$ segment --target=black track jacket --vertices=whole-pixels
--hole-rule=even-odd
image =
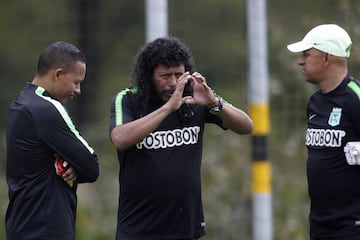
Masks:
[[[9,203],[6,215],[6,230],[7,240],[28,240],[32,239],[45,240],[73,240],[75,233],[75,220],[77,201],[76,192],[77,184],[70,186],[56,173],[54,166],[55,158],[53,154],[57,153],[74,168],[78,176],[77,183],[94,182],[99,174],[98,160],[94,151],[80,135],[62,104],[53,98],[41,87],[28,83],[20,94],[11,104],[9,108],[6,132],[7,156],[6,176],[8,185]]]

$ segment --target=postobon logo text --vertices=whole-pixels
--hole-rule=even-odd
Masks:
[[[152,133],[146,137],[140,142],[135,146],[139,149],[145,148],[148,149],[152,149],[167,148],[177,146],[193,144],[197,143],[199,138],[200,126],[195,126],[193,127],[189,127],[181,129],[177,129],[165,131],[159,131]]]
[[[314,129],[308,128],[306,134],[306,145],[309,146],[318,146],[323,147],[321,146],[330,147],[340,147],[342,143],[342,138],[346,135],[345,131],[341,130],[327,129]]]

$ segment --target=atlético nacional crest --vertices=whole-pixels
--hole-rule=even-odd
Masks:
[[[340,123],[342,111],[342,108],[339,108],[333,107],[332,112],[331,112],[328,120],[328,124],[333,127],[339,125]]]

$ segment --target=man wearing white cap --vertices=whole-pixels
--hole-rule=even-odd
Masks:
[[[324,24],[315,27],[309,31],[301,41],[288,45],[287,48],[292,52],[301,52],[298,61],[305,80],[318,86],[319,90],[312,95],[307,105],[307,118],[306,145],[308,149],[307,170],[309,195],[311,200],[310,220],[310,240],[360,240],[360,170],[359,161],[354,154],[344,153],[345,144],[354,142],[356,147],[356,141],[360,141],[360,82],[348,74],[348,60],[352,43],[351,39],[344,29],[335,24]]]

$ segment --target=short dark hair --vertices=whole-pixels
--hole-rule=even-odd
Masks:
[[[191,52],[187,46],[177,38],[173,37],[161,37],[163,38],[158,38],[146,44],[140,49],[135,58],[132,74],[133,83],[138,89],[137,109],[140,111],[140,115],[143,115],[150,111],[150,104],[151,98],[154,94],[154,87],[153,76],[154,70],[158,65],[162,65],[169,67],[179,66],[183,64],[186,71],[192,72],[194,69],[194,61]]]
[[[63,68],[65,72],[74,64],[79,61],[85,63],[87,62],[87,59],[79,49],[73,45],[69,43],[61,41],[58,41],[46,47],[39,57],[37,67],[37,74],[41,76],[45,75],[49,70],[56,68]]]

